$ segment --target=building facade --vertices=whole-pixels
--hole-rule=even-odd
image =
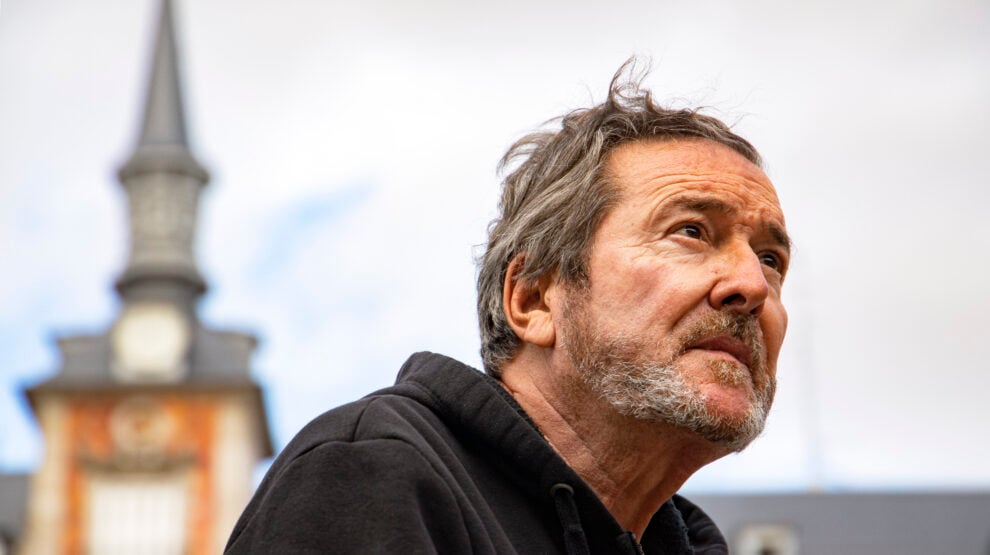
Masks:
[[[141,132],[131,157],[118,172],[128,203],[130,249],[126,265],[115,285],[122,304],[118,316],[104,333],[59,338],[61,364],[54,376],[26,391],[44,437],[45,453],[41,466],[30,479],[20,531],[7,531],[9,548],[21,554],[203,554],[220,552],[234,523],[251,495],[253,471],[258,461],[273,454],[260,387],[250,376],[250,360],[257,341],[251,334],[209,328],[198,318],[197,303],[208,287],[194,258],[199,196],[210,178],[188,147],[171,1],[162,1]],[[18,478],[7,480],[14,489]]]

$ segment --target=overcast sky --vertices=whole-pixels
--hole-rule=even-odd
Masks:
[[[749,450],[703,469],[688,484],[693,490],[990,488],[990,363],[985,349],[990,339],[990,231],[986,214],[990,188],[990,5],[982,0],[754,2],[710,1],[520,1],[484,2],[176,0],[188,122],[194,151],[214,176],[202,201],[198,250],[201,266],[211,285],[201,311],[209,325],[255,332],[263,339],[253,366],[266,394],[277,448],[318,413],[390,383],[411,352],[433,349],[478,366],[473,263],[498,195],[495,164],[510,142],[548,118],[602,99],[612,73],[632,53],[654,60],[649,86],[675,106],[706,104],[762,150],[798,248],[784,293],[792,322],[779,367],[779,396],[766,432]],[[54,336],[103,332],[119,308],[111,284],[123,267],[126,245],[124,198],[114,174],[136,141],[157,8],[156,0],[0,0],[0,470],[27,470],[39,462],[43,446],[19,390],[57,369]]]

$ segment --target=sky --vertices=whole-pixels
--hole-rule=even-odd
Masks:
[[[689,491],[990,489],[990,364],[984,347],[990,338],[990,236],[985,213],[990,197],[990,4],[980,0],[679,2],[663,0],[501,2],[372,0],[363,2],[176,0],[176,11],[188,125],[193,150],[213,176],[201,202],[197,254],[211,288],[201,304],[202,319],[211,326],[253,332],[262,339],[252,367],[264,388],[276,448],[319,413],[392,383],[399,366],[412,351],[431,350],[480,366],[474,300],[475,260],[494,212],[499,183],[495,164],[512,141],[556,115],[603,100],[611,74],[632,54],[653,62],[647,85],[671,107],[704,105],[761,149],[797,247],[783,295],[791,321],[778,369],[779,393],[765,433],[748,450],[705,467],[686,484]],[[58,367],[55,337],[106,331],[120,306],[111,285],[124,266],[127,244],[124,194],[114,174],[136,141],[157,12],[156,0],[0,0],[0,471],[26,471],[38,465],[44,446],[20,390],[51,375]]]

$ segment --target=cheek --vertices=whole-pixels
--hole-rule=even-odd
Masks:
[[[592,283],[592,293],[600,306],[616,324],[629,324],[641,326],[656,325],[670,327],[699,305],[705,298],[704,276],[696,275],[692,276],[669,265],[638,263],[627,263],[623,265],[617,265],[604,269]]]
[[[767,351],[767,360],[771,369],[775,369],[777,360],[786,332],[788,321],[788,316],[784,307],[776,300],[772,301],[768,300],[760,319]]]

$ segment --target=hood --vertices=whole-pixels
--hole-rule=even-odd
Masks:
[[[416,353],[402,366],[396,382],[397,389],[434,410],[458,436],[488,451],[509,469],[521,488],[543,494],[548,506],[557,513],[565,533],[565,543],[570,553],[620,552],[636,546],[635,538],[618,524],[590,487],[564,461],[547,442],[535,424],[504,388],[493,378],[448,357],[431,353]],[[726,543],[714,522],[695,505],[677,495],[657,510],[640,543],[646,553],[727,553]]]

